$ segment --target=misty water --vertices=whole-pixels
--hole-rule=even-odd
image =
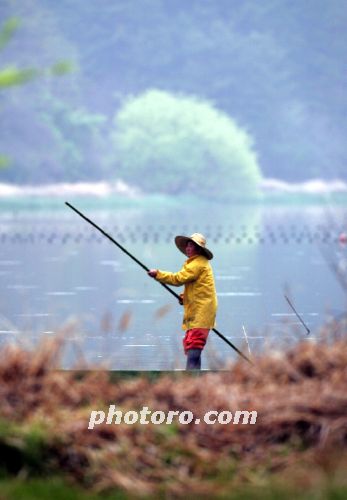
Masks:
[[[346,249],[339,241],[339,235],[344,229],[347,213],[345,208],[271,206],[235,207],[207,204],[199,206],[188,201],[180,205],[157,203],[129,207],[110,206],[101,209],[77,199],[73,204],[132,253],[147,266],[172,271],[179,270],[186,257],[175,248],[174,235],[201,232],[207,237],[208,246],[214,253],[213,265],[219,304],[216,328],[247,355],[267,349],[283,349],[300,341],[314,342],[322,325],[330,318],[343,314],[346,306],[345,293],[331,265],[338,267],[341,273],[346,273]],[[0,218],[0,281],[1,291],[0,344],[15,342],[32,349],[42,338],[64,336],[64,347],[61,367],[72,368],[88,365],[118,370],[168,370],[185,368],[185,361],[182,349],[182,309],[165,289],[147,276],[146,272],[95,229],[62,203],[60,209],[40,210],[2,210]],[[235,359],[236,353],[211,331],[203,359],[203,368],[221,368],[223,362]],[[285,294],[290,298],[297,311],[311,331],[309,335],[286,301]]]

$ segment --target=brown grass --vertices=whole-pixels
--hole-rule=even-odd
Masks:
[[[58,370],[64,340],[46,341],[33,353],[12,345],[2,348],[0,355],[0,417],[8,431],[0,431],[0,448],[18,452],[7,456],[21,456],[21,470],[29,470],[27,460],[19,454],[25,450],[28,456],[30,436],[39,429],[42,471],[60,470],[76,481],[97,491],[118,487],[134,494],[151,495],[162,490],[173,496],[184,495],[188,490],[198,495],[215,495],[240,484],[261,484],[264,474],[276,474],[304,484],[330,477],[347,464],[347,349],[346,322],[333,322],[322,329],[320,342],[303,342],[285,353],[270,353],[254,359],[253,368],[241,360],[222,372],[202,373],[196,376],[185,373],[164,374],[153,380],[146,376],[112,381],[107,371],[90,371],[83,374]],[[156,425],[111,425],[103,424],[87,429],[91,410],[107,410],[111,403],[123,410],[141,410],[144,405],[151,410],[190,410],[200,419],[208,410],[256,410],[259,416],[255,425],[188,424]],[[4,454],[2,460],[8,470],[17,470],[10,461]]]

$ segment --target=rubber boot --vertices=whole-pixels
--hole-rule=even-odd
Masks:
[[[187,352],[187,359],[186,370],[200,370],[201,368],[201,354],[202,350],[200,349],[189,349]]]

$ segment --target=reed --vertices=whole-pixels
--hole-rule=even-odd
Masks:
[[[119,489],[130,495],[176,497],[191,495],[210,497],[227,495],[231,491],[261,491],[265,484],[278,484],[292,492],[305,484],[310,488],[324,489],[336,483],[338,488],[347,488],[344,470],[347,464],[347,356],[346,319],[339,321],[333,320],[322,328],[318,342],[305,341],[286,351],[253,356],[253,369],[241,360],[219,372],[203,372],[196,377],[184,372],[164,373],[153,377],[143,374],[123,378],[105,370],[64,371],[59,369],[64,345],[64,337],[43,342],[31,352],[13,344],[0,348],[0,468],[8,474],[29,478],[61,474],[78,485],[97,493]],[[197,418],[212,409],[217,411],[256,410],[259,417],[255,425],[207,425],[201,420],[201,424],[143,425],[98,425],[92,430],[87,429],[90,412],[94,409],[106,410],[111,403],[124,411],[139,410],[145,405],[151,410],[191,410]]]

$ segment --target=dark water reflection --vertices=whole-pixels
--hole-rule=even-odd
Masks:
[[[346,249],[338,243],[338,235],[344,228],[347,212],[344,208],[331,211],[320,208],[229,207],[195,206],[169,207],[156,206],[145,209],[124,209],[94,210],[75,202],[76,206],[148,266],[174,271],[179,269],[185,258],[172,243],[175,234],[190,234],[196,231],[204,233],[215,256],[213,263],[219,300],[218,329],[244,352],[256,352],[267,347],[281,349],[301,339],[314,340],[318,328],[330,314],[337,315],[345,310],[345,292],[328,266],[325,255],[339,266],[343,274],[346,260]],[[18,341],[26,345],[35,343],[43,337],[54,336],[64,330],[66,337],[64,367],[72,367],[83,356],[88,363],[105,365],[112,369],[180,369],[185,363],[180,342],[183,334],[180,328],[182,310],[168,293],[116,247],[68,208],[63,211],[3,213],[0,219],[0,282],[1,290],[0,343]],[[220,360],[234,359],[234,351],[211,332],[204,359],[204,368],[220,367]],[[289,294],[301,316],[312,331],[310,338],[284,299],[284,293]]]

